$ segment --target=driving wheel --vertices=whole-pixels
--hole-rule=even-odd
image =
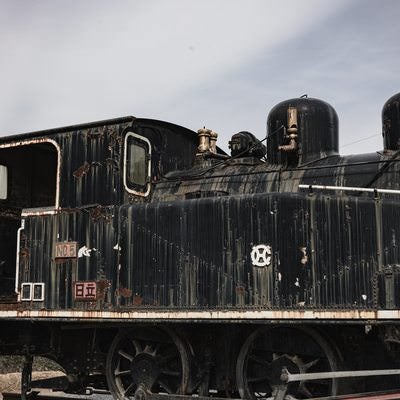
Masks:
[[[184,343],[173,331],[167,328],[139,327],[131,330],[125,330],[117,334],[112,343],[107,356],[106,373],[109,389],[114,398],[118,400],[125,400],[135,398],[143,398],[145,392],[177,394],[185,394],[188,382],[189,370],[188,352]]]
[[[282,369],[285,368],[292,374],[335,371],[338,367],[338,355],[329,343],[315,330],[301,327],[262,327],[251,334],[244,343],[240,351],[237,363],[236,376],[238,388],[241,398],[252,399],[273,397],[276,393],[281,382]],[[327,379],[326,380],[293,382],[288,385],[287,393],[299,399],[305,399],[314,397],[335,396],[338,390],[337,379]]]

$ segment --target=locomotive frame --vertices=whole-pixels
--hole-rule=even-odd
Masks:
[[[291,383],[284,391],[298,398],[336,396],[341,392],[384,389],[397,384],[397,378],[371,378],[343,383],[334,371],[398,368],[400,301],[399,294],[400,272],[399,181],[400,95],[394,95],[383,109],[384,151],[376,153],[343,157],[338,154],[338,125],[336,111],[326,102],[308,98],[292,99],[277,105],[268,115],[267,147],[248,132],[235,133],[230,143],[231,157],[216,146],[217,133],[204,128],[197,133],[176,125],[160,121],[130,117],[0,138],[0,353],[25,355],[23,396],[28,392],[32,356],[40,355],[55,359],[65,370],[69,379],[68,392],[78,392],[89,386],[108,387],[116,399],[138,398],[145,393],[194,394],[201,396],[255,398],[276,396],[280,389],[282,368],[292,375],[332,372],[328,380]]]

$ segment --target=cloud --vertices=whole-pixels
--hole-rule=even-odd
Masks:
[[[318,0],[303,1],[300,8],[294,1],[274,1],[254,0],[250,2],[238,0],[202,1],[173,0],[120,1],[84,1],[68,3],[50,1],[18,2],[4,0],[0,28],[0,53],[2,58],[0,68],[2,95],[0,102],[0,127],[3,134],[75,123],[133,113],[138,115],[145,114],[156,118],[166,116],[164,110],[174,104],[178,107],[191,102],[196,103],[197,92],[203,87],[215,86],[257,58],[261,52],[268,54],[269,50],[309,29],[312,21],[321,21],[344,6],[345,2],[336,2],[328,7]],[[214,98],[209,98],[207,104],[212,113]],[[284,62],[291,62],[289,54]],[[227,102],[236,100],[227,98]]]
[[[222,133],[220,143],[225,148],[231,134],[243,129],[253,131],[260,139],[265,133],[265,123],[268,112],[278,102],[304,94],[325,100],[335,108],[339,116],[340,126],[340,141],[343,153],[359,153],[375,151],[382,149],[381,122],[381,110],[384,103],[389,97],[400,90],[398,83],[398,72],[400,68],[400,44],[398,40],[399,30],[397,20],[400,10],[400,2],[387,0],[384,8],[379,1],[368,0],[359,2],[349,2],[347,6],[324,18],[309,20],[308,28],[300,30],[293,36],[287,38],[274,47],[268,47],[236,70],[228,72],[221,80],[213,85],[203,85],[196,98],[191,100],[190,108],[185,104],[185,110],[189,110],[188,121],[194,120],[195,113],[204,120],[196,126],[206,125]],[[212,108],[207,105],[208,99],[213,99]],[[175,112],[171,109],[167,109],[165,115]],[[185,118],[174,114],[174,118],[181,120]],[[347,145],[356,142],[353,146]]]
[[[104,1],[57,2],[48,0],[30,2],[3,0],[0,18],[0,79],[2,94],[0,101],[0,135],[35,130],[132,114],[138,116],[168,120],[195,129],[205,125],[220,132],[220,145],[226,149],[230,136],[240,130],[250,130],[260,137],[265,136],[265,122],[269,110],[280,101],[306,93],[331,103],[337,111],[340,119],[340,144],[357,143],[343,148],[344,153],[358,153],[381,148],[380,111],[386,99],[399,90],[400,50],[397,16],[400,11],[400,3],[395,0],[386,0],[384,4],[376,0],[325,2],[318,0],[295,1],[233,0],[180,0]]]

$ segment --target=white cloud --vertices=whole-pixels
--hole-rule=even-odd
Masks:
[[[0,104],[0,129],[2,133],[37,129],[133,113],[157,117],[167,107],[178,100],[184,92],[196,97],[196,89],[219,82],[259,55],[309,29],[312,22],[319,21],[335,12],[347,2],[342,1],[328,6],[319,0],[295,1],[234,0],[206,1],[183,0],[155,1],[82,1],[69,4],[55,1],[16,2],[3,0],[3,7],[8,4],[1,20],[0,31],[0,81],[2,89]],[[288,53],[284,63],[295,62]],[[211,97],[208,101],[211,110],[213,106]]]

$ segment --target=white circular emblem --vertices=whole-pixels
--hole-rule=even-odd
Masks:
[[[251,255],[252,265],[255,266],[262,267],[269,266],[271,263],[272,249],[270,245],[266,245],[260,244],[262,245],[253,246],[252,248]]]

